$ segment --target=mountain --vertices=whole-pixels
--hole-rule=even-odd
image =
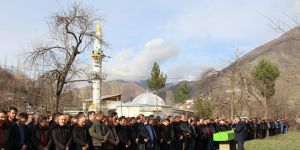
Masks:
[[[148,88],[147,84],[147,80],[135,81],[114,80],[113,80],[112,81],[104,82],[102,91],[104,95],[108,95],[116,93],[122,94],[122,100],[125,101],[131,100],[133,99],[140,94],[141,94],[148,90],[150,91]],[[173,86],[175,85],[172,83],[166,83],[165,88],[166,89]],[[158,95],[164,99],[165,97],[165,93],[161,94],[159,93]]]
[[[278,105],[282,105],[295,112],[294,115],[300,115],[296,110],[300,108],[300,52],[300,27],[297,27],[285,33],[278,38],[264,44],[258,47],[241,57],[238,62],[234,62],[234,63],[225,68],[220,71],[222,75],[215,78],[209,78],[204,81],[195,81],[189,82],[191,96],[195,98],[209,86],[212,87],[221,87],[229,84],[230,79],[224,75],[229,73],[233,70],[234,66],[238,64],[239,67],[244,69],[246,73],[249,77],[251,71],[255,66],[260,59],[266,59],[278,65],[280,70],[280,76],[276,82],[276,92],[275,97],[282,99]],[[217,88],[210,89],[210,91],[205,91],[211,94],[215,94],[216,99],[219,99],[219,105],[223,105],[227,103],[226,100],[231,99],[231,93],[224,93],[229,87],[225,88],[215,89]],[[252,102],[249,105],[248,112],[255,110],[254,106],[259,106],[259,104],[255,103],[255,99],[249,95],[245,98],[245,102]],[[161,91],[160,95],[164,95],[166,91],[171,90],[175,92],[179,84],[177,84]],[[286,112],[282,113],[283,108],[278,108],[278,112],[286,115]],[[272,103],[272,107],[275,107],[275,104]]]
[[[134,83],[145,89],[148,89],[147,80],[142,80],[138,81],[135,81]]]
[[[239,64],[247,70],[252,70],[259,60],[263,59],[267,59],[278,65],[280,72],[280,76],[276,82],[277,89],[283,89],[288,90],[289,100],[294,101],[294,104],[300,104],[300,93],[298,92],[300,89],[300,66],[299,68],[300,60],[300,26],[285,33],[278,38],[258,47],[242,57]],[[223,70],[225,71],[232,69],[232,66],[230,66],[226,68]]]
[[[129,82],[121,80],[114,80],[112,81],[104,82],[102,91],[103,93],[103,95],[120,94],[122,95],[122,100],[124,101],[128,101],[130,98],[131,100],[140,94],[144,93],[146,91],[145,88],[144,88],[138,84],[134,82]]]

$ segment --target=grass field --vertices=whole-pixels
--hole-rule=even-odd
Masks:
[[[245,144],[245,149],[248,150],[300,150],[300,131],[289,131],[287,134],[274,136],[263,139],[248,141]]]

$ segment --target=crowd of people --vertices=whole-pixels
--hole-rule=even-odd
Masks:
[[[218,143],[213,141],[213,134],[222,131],[234,130],[239,149],[243,149],[243,144],[244,140],[259,139],[280,134],[288,133],[288,120],[284,118],[273,120],[264,120],[256,118],[252,119],[236,117],[234,120],[217,118],[213,119],[206,118],[179,116],[168,116],[163,118],[152,116],[145,116],[140,114],[136,117],[127,118],[123,116],[118,117],[118,114],[114,112],[107,117],[104,113],[91,111],[86,114],[82,112],[75,116],[61,113],[54,113],[52,116],[42,115],[38,113],[33,114],[29,114],[22,112],[18,113],[17,108],[11,107],[7,112],[3,110],[0,111],[0,150],[211,150],[218,149]]]

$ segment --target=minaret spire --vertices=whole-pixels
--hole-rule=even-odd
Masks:
[[[96,29],[96,35],[100,37],[102,36],[102,31],[100,22],[100,18],[99,17],[98,23]]]
[[[100,17],[96,28],[96,35],[94,43],[94,49],[92,53],[93,67],[92,79],[93,93],[93,103],[90,107],[89,110],[99,111],[101,108],[101,89],[103,77],[102,72],[102,63],[103,59],[105,56],[102,49],[101,38],[102,40],[102,33],[100,21]]]
[[[94,52],[99,53],[102,51],[101,38],[102,40],[102,31],[100,22],[100,18],[99,17],[98,23],[96,29],[96,36],[94,48]]]

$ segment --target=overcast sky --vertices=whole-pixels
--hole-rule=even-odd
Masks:
[[[109,61],[104,63],[104,67],[109,79],[138,80],[147,79],[153,63],[156,61],[161,65],[161,70],[169,75],[169,81],[182,80],[192,80],[197,78],[203,67],[210,66],[214,66],[220,69],[226,65],[225,60],[229,59],[234,53],[234,49],[240,49],[245,54],[254,48],[275,38],[279,35],[270,28],[270,23],[266,17],[275,18],[281,17],[284,21],[289,17],[299,16],[300,0],[190,0],[186,1],[178,0],[83,0],[79,3],[92,7],[96,10],[96,14],[100,16],[106,20],[102,24],[103,32],[105,40],[110,44],[110,49],[104,49],[106,54],[112,57]],[[42,39],[47,39],[48,28],[46,23],[51,14],[70,5],[74,1],[44,0],[37,0],[15,1],[1,1],[0,10],[0,62],[2,66],[6,60],[6,65],[17,65],[17,58],[23,50],[29,48],[31,42],[39,38]],[[92,63],[89,59],[89,54],[86,54],[86,63]]]

